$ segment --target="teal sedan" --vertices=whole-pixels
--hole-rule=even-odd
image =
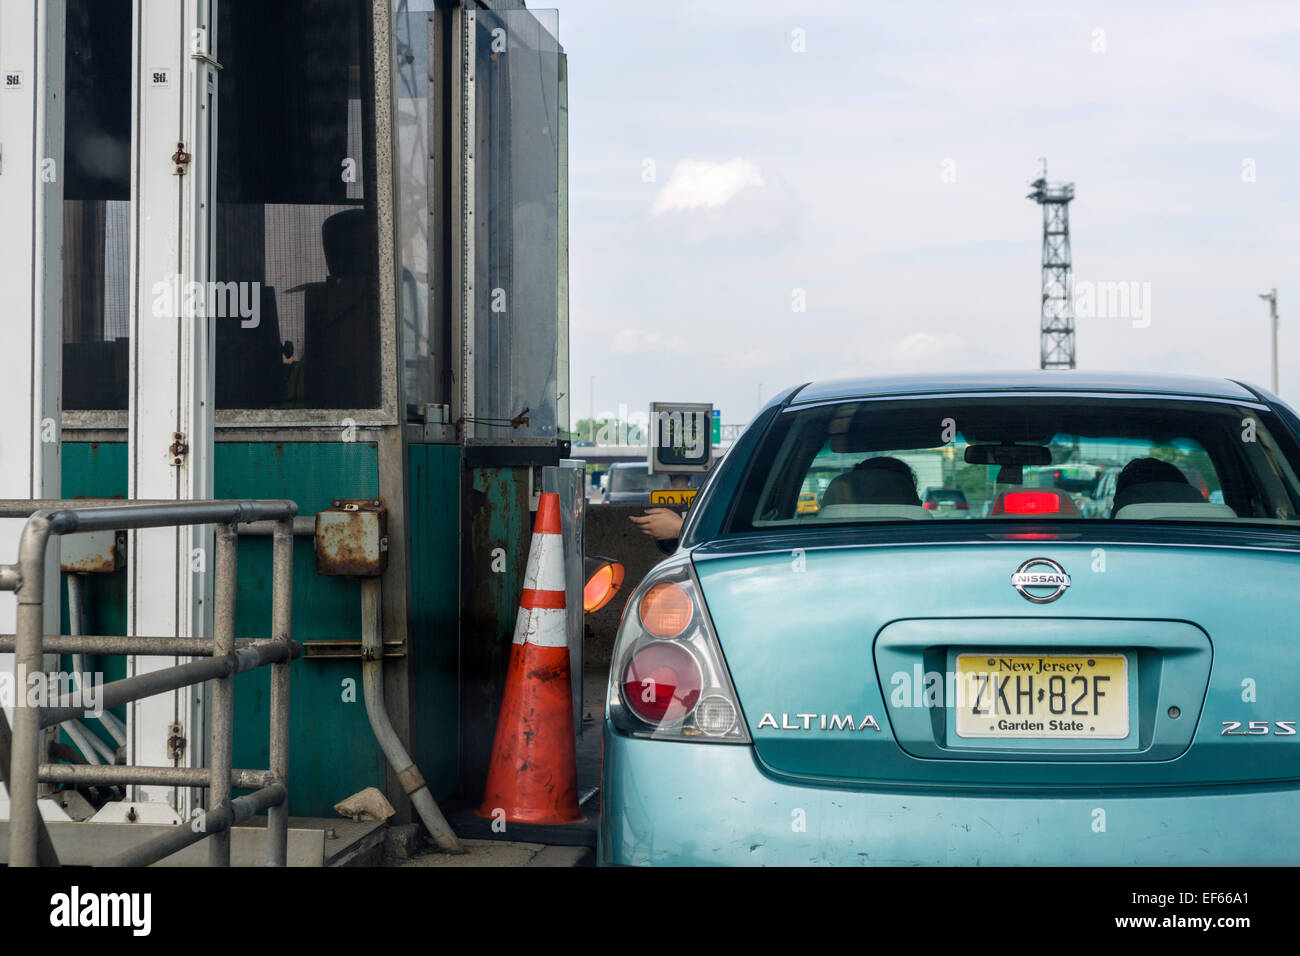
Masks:
[[[614,649],[605,720],[600,862],[607,864],[925,865],[1294,864],[1300,855],[1300,654],[1295,628],[1300,571],[1300,418],[1272,394],[1231,380],[1048,372],[818,383],[786,390],[760,412],[698,494],[674,553],[648,574],[628,601]],[[1081,508],[1077,492],[1035,479],[1048,468],[1115,476],[1105,506]],[[918,493],[917,474],[938,475],[969,502],[969,520],[937,521]],[[800,507],[815,474],[819,508]]]

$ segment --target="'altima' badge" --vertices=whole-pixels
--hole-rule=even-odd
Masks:
[[[1012,585],[1025,599],[1033,603],[1042,604],[1053,602],[1062,596],[1071,583],[1071,578],[1059,564],[1049,559],[1040,557],[1025,561],[1012,575]]]

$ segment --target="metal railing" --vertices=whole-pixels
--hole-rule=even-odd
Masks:
[[[182,825],[111,860],[111,866],[146,866],[204,839],[209,839],[209,865],[230,866],[230,828],[267,809],[267,865],[284,866],[287,858],[290,662],[302,655],[302,646],[291,640],[292,556],[296,504],[289,501],[228,500],[167,502],[37,501],[0,501],[0,517],[28,517],[20,539],[18,564],[0,566],[0,589],[17,592],[17,633],[12,637],[16,673],[46,681],[42,656],[47,653],[175,655],[206,658],[103,684],[98,705],[102,710],[210,680],[208,768],[52,764],[41,761],[41,731],[81,716],[85,709],[75,693],[50,706],[30,706],[25,693],[15,693],[13,735],[0,709],[0,776],[6,769],[10,802],[9,859],[10,866],[58,865],[58,859],[38,807],[39,783],[149,785],[207,788],[210,796],[202,827]],[[215,524],[213,638],[46,635],[44,599],[47,545],[50,537],[95,531],[124,530]],[[273,561],[271,638],[262,640],[234,639],[238,524],[271,522]],[[266,665],[271,666],[269,770],[233,770],[233,676]],[[233,788],[254,788],[253,794],[232,799]],[[9,638],[0,636],[0,652],[8,650]]]

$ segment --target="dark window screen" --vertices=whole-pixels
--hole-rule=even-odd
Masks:
[[[129,246],[131,119],[131,0],[68,0],[66,11],[66,85],[65,152],[55,172],[64,185],[63,372],[63,409],[126,409],[129,372]]]
[[[218,408],[372,408],[380,405],[376,222],[373,183],[373,82],[369,0],[222,0],[218,8],[219,81],[216,281],[236,284],[243,308],[238,314],[216,316],[216,395]]]

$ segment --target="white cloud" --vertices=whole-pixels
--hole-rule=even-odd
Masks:
[[[765,180],[758,166],[749,159],[735,158],[724,162],[686,159],[677,162],[669,179],[655,196],[651,211],[652,215],[659,216],[669,212],[682,212],[701,208],[710,209],[725,205],[748,187],[763,187]]]
[[[915,332],[906,336],[890,350],[890,367],[902,371],[917,371],[930,370],[939,366],[956,365],[969,358],[969,347],[962,336],[952,333]]]
[[[625,329],[618,331],[608,345],[611,352],[634,354],[663,351],[686,354],[692,350],[690,340],[685,336],[638,329]]]

